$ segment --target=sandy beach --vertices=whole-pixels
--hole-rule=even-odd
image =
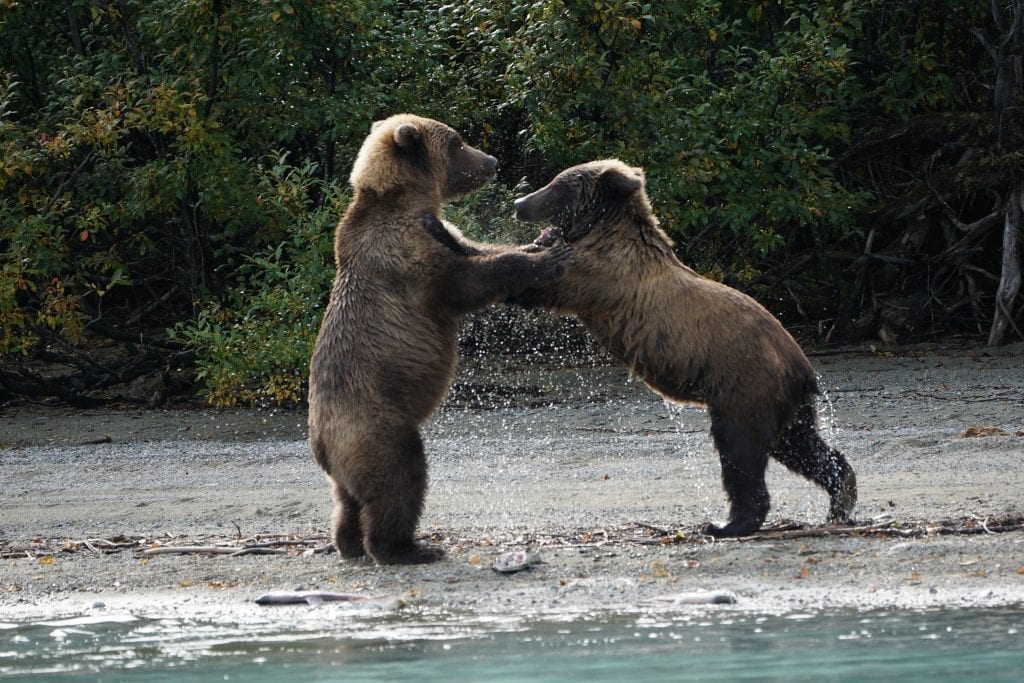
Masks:
[[[304,412],[295,410],[83,410],[29,406],[7,408],[0,420],[0,622],[43,619],[119,608],[150,617],[191,614],[244,620],[247,615],[298,613],[310,607],[262,608],[253,601],[267,591],[318,590],[374,598],[375,607],[469,614],[543,614],[600,610],[682,609],[680,594],[719,592],[735,596],[735,603],[715,608],[782,613],[811,609],[1024,606],[1024,343],[996,349],[916,347],[884,352],[867,348],[812,356],[825,392],[820,408],[825,437],[845,452],[858,473],[857,530],[825,527],[826,495],[775,463],[768,467],[772,510],[762,535],[715,542],[696,533],[701,524],[727,512],[705,413],[668,406],[619,368],[599,362],[541,367],[518,357],[492,356],[465,360],[451,398],[425,429],[432,483],[420,527],[423,538],[446,548],[445,560],[430,566],[380,567],[326,553],[330,490],[307,450]],[[538,561],[519,573],[501,574],[491,568],[497,557],[528,548]],[[219,546],[246,550],[242,555],[147,552],[179,546]]]

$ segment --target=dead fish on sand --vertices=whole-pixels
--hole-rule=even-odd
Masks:
[[[652,598],[652,602],[666,603],[672,605],[734,604],[737,602],[736,596],[732,593],[728,591],[711,591],[707,592],[687,592],[665,595]]]
[[[501,555],[493,562],[492,569],[500,573],[514,573],[526,569],[535,564],[542,562],[539,552],[527,549],[525,550],[519,550]]]
[[[273,591],[260,596],[254,601],[260,605],[281,605],[300,604],[304,603],[312,606],[316,606],[326,602],[362,602],[370,599],[365,596],[325,591]]]

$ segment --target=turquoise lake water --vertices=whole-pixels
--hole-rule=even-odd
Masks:
[[[43,681],[338,681],[874,681],[1024,681],[1024,609],[813,613],[777,616],[710,611],[646,614],[597,613],[531,620],[509,615],[408,614],[381,616],[313,608],[284,629],[271,617],[253,623],[231,624],[190,619],[140,620],[124,614],[24,624],[0,623],[0,679]]]

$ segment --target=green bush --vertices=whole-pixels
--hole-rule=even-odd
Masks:
[[[418,0],[294,1],[72,0],[0,3],[0,401],[9,395],[6,377],[43,384],[39,365],[58,364],[82,370],[69,381],[81,393],[130,375],[134,358],[195,352],[202,392],[218,404],[300,400],[306,360],[331,276],[330,233],[345,204],[344,179],[371,121],[405,110],[444,120],[501,160],[500,181],[452,206],[448,215],[473,238],[528,242],[534,231],[511,220],[510,198],[572,164],[612,155],[645,168],[655,209],[686,260],[702,271],[777,301],[780,290],[814,297],[822,320],[874,300],[847,267],[865,251],[861,233],[900,250],[900,225],[877,223],[901,202],[976,220],[986,197],[1003,196],[1007,179],[1019,173],[1019,155],[987,156],[994,67],[970,28],[991,24],[991,4],[959,0],[901,3],[878,0],[689,0],[659,3],[636,0],[474,0],[442,4]],[[935,174],[935,169],[967,148],[981,151],[978,162]],[[987,279],[955,295],[988,306]],[[109,359],[111,339],[119,345],[120,363]]]
[[[309,360],[333,277],[333,227],[348,202],[348,195],[338,184],[327,184],[317,179],[318,169],[314,163],[298,168],[286,164],[284,155],[261,169],[263,175],[258,185],[265,209],[281,213],[292,219],[288,240],[245,259],[234,275],[235,285],[226,297],[210,299],[192,321],[177,324],[173,334],[196,352],[196,373],[202,395],[213,405],[293,405],[304,399]],[[315,204],[304,199],[313,195],[321,197]]]
[[[566,166],[594,158],[616,156],[647,169],[649,190],[665,229],[687,240],[686,250],[705,265],[740,271],[780,246],[794,232],[818,231],[824,239],[844,239],[857,231],[853,216],[866,197],[841,186],[832,172],[830,147],[849,142],[849,122],[840,105],[851,83],[850,56],[844,33],[857,18],[851,2],[834,9],[831,3],[788,3],[785,25],[770,28],[759,9],[775,3],[726,3],[710,0],[679,3],[647,3],[636,0],[542,0],[517,7],[519,28],[513,39],[518,55],[510,69],[509,97],[527,114],[528,146],[550,166]],[[731,5],[749,6],[748,14],[734,17],[725,8]],[[760,35],[771,28],[769,40]]]

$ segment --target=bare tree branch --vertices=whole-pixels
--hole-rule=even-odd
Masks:
[[[990,8],[993,20],[1000,33],[1005,34],[1007,29],[1005,21],[999,4],[999,0],[990,0]]]

